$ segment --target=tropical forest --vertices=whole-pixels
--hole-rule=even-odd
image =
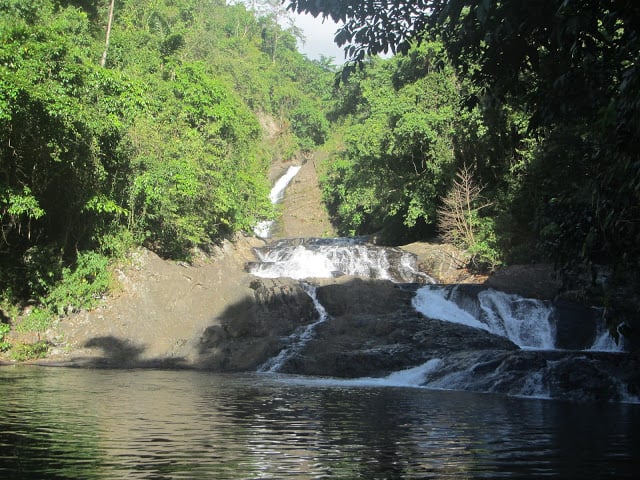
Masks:
[[[436,241],[454,245],[467,253],[465,268],[487,274],[513,264],[552,263],[560,281],[582,301],[604,306],[613,337],[637,323],[640,252],[640,160],[636,143],[640,135],[639,7],[632,1],[601,2],[593,0],[522,2],[439,0],[409,2],[276,0],[248,2],[177,0],[0,0],[0,293],[2,350],[18,348],[2,338],[12,329],[44,332],[53,320],[96,305],[114,287],[113,268],[135,248],[144,247],[166,259],[189,262],[195,251],[205,252],[240,233],[250,235],[257,222],[277,218],[279,212],[269,201],[269,166],[323,150],[320,184],[323,202],[340,237],[366,236],[381,245],[400,245],[415,241]],[[334,41],[344,48],[345,59],[310,59],[297,51],[305,36],[290,18],[295,11],[340,22]]]
[[[337,479],[638,478],[640,453],[640,1],[629,0],[0,0],[0,479]]]

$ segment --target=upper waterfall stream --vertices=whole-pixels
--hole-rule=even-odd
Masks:
[[[269,197],[272,204],[276,204],[282,201],[286,189],[289,184],[301,169],[301,166],[295,165],[297,166],[291,166],[287,169],[286,173],[279,178],[271,189]],[[260,238],[267,239],[271,237],[271,231],[275,223],[272,219],[260,222],[257,226],[254,227],[254,233]]]

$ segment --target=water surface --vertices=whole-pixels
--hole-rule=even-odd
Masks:
[[[362,478],[367,479],[434,478],[635,478],[640,467],[640,405],[584,405],[492,395],[407,388],[353,385],[343,382],[321,381],[269,374],[223,375],[191,371],[58,369],[34,367],[0,367],[0,478],[95,479],[99,478],[198,479]]]

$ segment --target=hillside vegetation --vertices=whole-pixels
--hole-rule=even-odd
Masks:
[[[639,96],[640,9],[636,3],[624,0],[605,2],[590,0],[519,2],[456,0],[370,2],[366,0],[290,0],[292,8],[345,22],[336,37],[352,58],[341,74],[344,85],[332,116],[344,125],[344,146],[329,167],[323,189],[342,233],[375,233],[389,243],[436,234],[469,250],[471,267],[491,270],[504,263],[552,262],[557,268],[567,288],[581,290],[581,301],[604,304],[614,334],[637,322],[640,261],[640,154],[636,144],[640,129]],[[387,61],[371,60],[370,54],[399,53]]]
[[[143,245],[166,257],[187,259],[194,247],[204,249],[241,230],[250,230],[258,221],[275,215],[267,197],[270,187],[267,173],[272,161],[287,160],[323,141],[328,129],[322,106],[333,81],[327,66],[309,60],[296,51],[295,29],[283,28],[275,20],[284,13],[276,3],[257,14],[241,4],[229,6],[222,0],[94,1],[36,0],[32,2],[0,0],[0,304],[4,322],[16,318],[26,305],[31,312],[17,328],[43,330],[55,316],[91,306],[110,286],[108,264],[134,246]],[[271,126],[268,138],[259,122],[268,120]]]
[[[206,250],[221,240],[278,214],[268,202],[269,168],[320,148],[322,196],[340,235],[371,235],[376,241],[392,244],[438,238],[466,250],[469,268],[487,273],[510,263],[552,262],[580,301],[604,305],[614,335],[637,322],[640,257],[640,164],[636,142],[640,129],[638,110],[640,9],[627,1],[549,0],[531,3],[459,0],[423,2],[348,0],[268,0],[227,5],[224,0],[34,0],[0,0],[0,321],[0,349],[10,322],[17,329],[44,330],[53,318],[94,304],[110,287],[109,265],[134,247],[142,245],[167,258],[188,260],[194,249]],[[286,21],[288,7],[346,22],[336,38],[352,58],[338,73],[329,58],[312,62],[296,51],[297,28]],[[376,53],[398,54],[382,60]]]

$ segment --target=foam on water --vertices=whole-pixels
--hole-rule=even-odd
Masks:
[[[544,302],[508,294],[490,289],[484,290],[478,293],[479,311],[474,315],[461,307],[449,297],[455,297],[455,291],[448,287],[426,286],[419,289],[413,301],[414,308],[426,317],[461,324],[480,329],[507,338],[522,348],[529,349],[554,349],[555,332],[550,320],[552,308]]]
[[[260,262],[251,265],[249,269],[254,275],[266,278],[274,278],[285,277],[297,279],[312,278],[329,278],[341,275],[346,275],[388,280],[396,282],[412,282],[419,281],[433,283],[432,279],[418,270],[415,255],[395,249],[377,246],[353,239],[335,238],[337,239],[311,239],[295,242],[284,240],[272,245],[255,250]]]
[[[337,270],[333,262],[321,251],[314,251],[300,245],[284,251],[274,251],[264,254],[258,251],[258,256],[261,262],[252,269],[252,273],[263,278],[274,278],[285,277],[297,279],[312,278],[330,278]]]
[[[608,330],[602,328],[602,331],[599,331],[594,342],[592,347],[588,350],[596,352],[620,352],[624,351],[622,339],[617,343]]]
[[[325,378],[301,376],[289,376],[281,377],[281,380],[290,383],[302,383],[308,385],[322,386],[353,387],[405,387],[422,388],[429,375],[438,370],[443,361],[438,358],[434,358],[420,365],[392,373],[384,377],[362,377],[350,379],[334,378]]]
[[[269,198],[273,204],[279,203],[284,197],[285,190],[294,177],[297,175],[301,168],[301,166],[290,166],[285,174],[278,179],[271,190]]]
[[[555,330],[550,320],[552,310],[551,306],[540,300],[526,298],[489,289],[479,293],[478,297],[485,322],[489,325],[491,332],[507,337],[522,348],[539,349],[554,349],[555,343]]]

